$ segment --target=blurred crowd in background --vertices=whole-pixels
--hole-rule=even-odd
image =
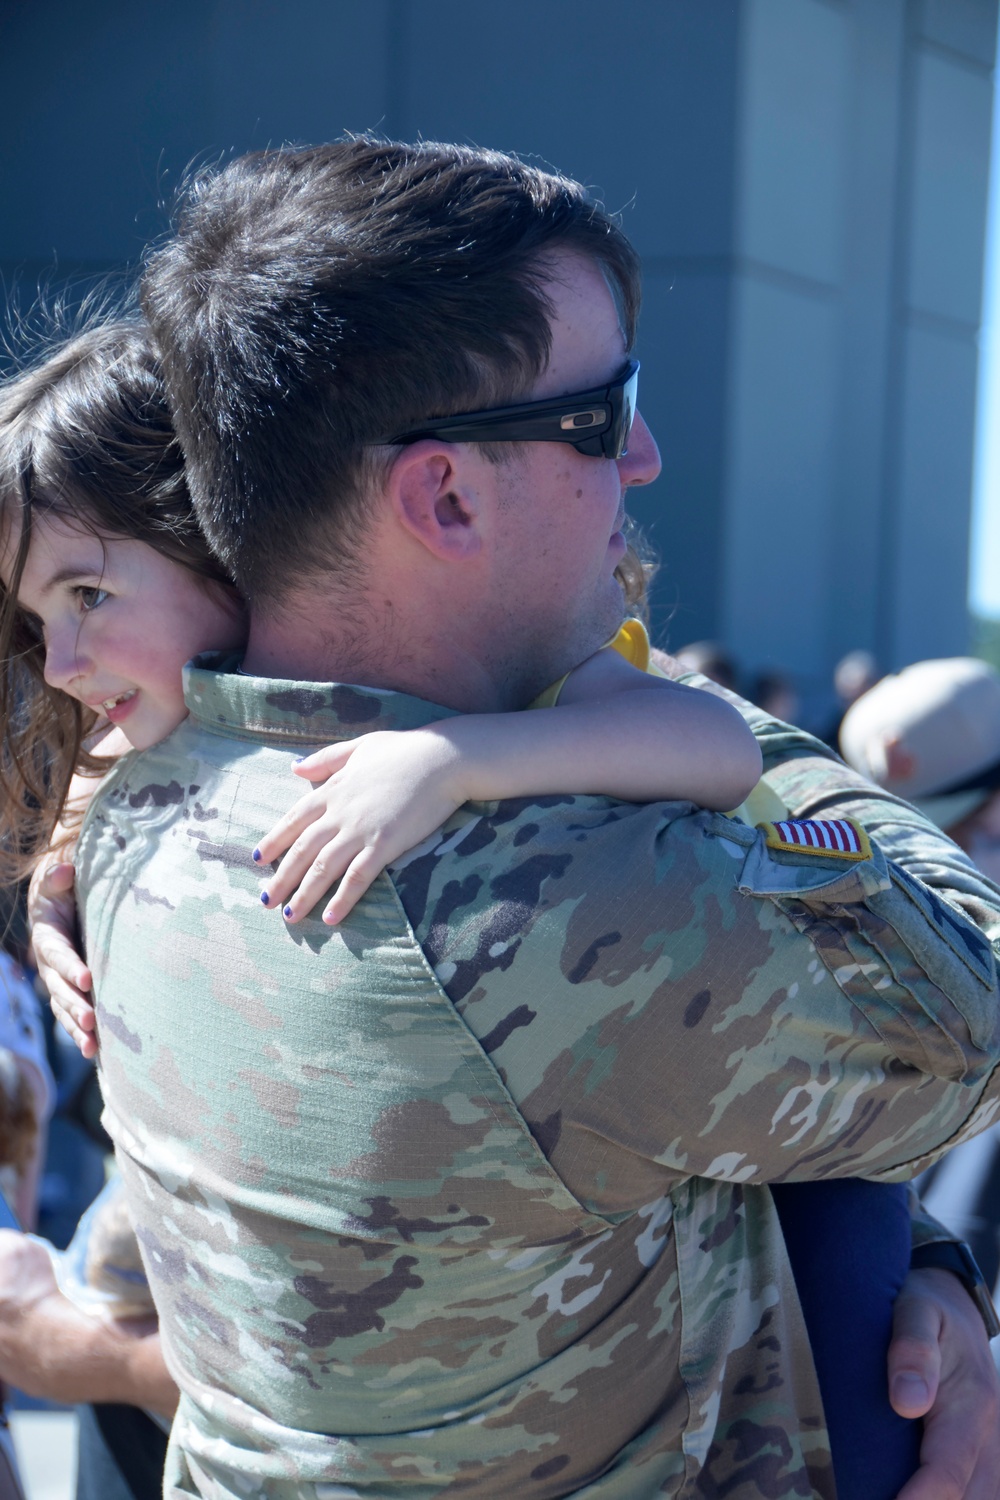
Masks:
[[[686,644],[673,652],[684,664],[723,686],[742,695],[774,717],[807,729],[835,749],[839,749],[838,739],[841,723],[849,707],[878,682],[881,675],[874,655],[868,649],[851,650],[837,663],[826,690],[802,699],[792,674],[775,667],[748,673],[720,642],[704,640]]]

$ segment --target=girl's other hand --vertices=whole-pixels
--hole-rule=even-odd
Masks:
[[[287,814],[266,834],[252,858],[265,865],[284,855],[276,872],[262,889],[261,901],[269,909],[281,909],[289,923],[301,919],[335,883],[338,888],[323,911],[323,921],[331,925],[342,921],[375,878],[389,864],[434,832],[468,798],[455,746],[431,726],[406,732],[378,731],[315,752],[294,765],[295,774],[322,785],[296,802]]]
[[[71,863],[60,862],[38,866],[29,887],[28,906],[32,948],[39,975],[48,992],[54,1016],[72,1038],[84,1056],[90,1058],[97,1054],[96,1017],[91,996],[92,976],[78,949],[74,888],[75,870]]]

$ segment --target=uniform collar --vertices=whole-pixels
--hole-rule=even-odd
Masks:
[[[457,712],[398,691],[345,684],[318,683],[268,678],[244,674],[240,669],[241,658],[238,653],[208,652],[198,656],[184,668],[184,695],[191,717],[214,733],[277,740],[314,741],[319,744],[336,742],[376,730],[406,730],[454,716]]]

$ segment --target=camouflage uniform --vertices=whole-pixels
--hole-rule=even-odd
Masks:
[[[181,1400],[167,1464],[167,1496],[308,1498],[586,1496],[589,1500],[834,1495],[821,1402],[767,1180],[846,1175],[907,1178],[966,1130],[983,1128],[997,1106],[997,981],[990,938],[1000,930],[1000,894],[914,812],[864,786],[814,741],[752,713],[777,795],[799,814],[852,813],[876,836],[870,860],[771,852],[755,830],[683,803],[637,805],[600,797],[552,796],[468,807],[382,876],[339,930],[313,916],[291,928],[261,911],[250,848],[290,802],[290,754],[377,728],[410,728],[448,713],[403,694],[246,678],[211,660],[187,674],[190,717],[165,743],[122,761],[92,805],[78,851],[86,940],[95,975],[106,1108]]]

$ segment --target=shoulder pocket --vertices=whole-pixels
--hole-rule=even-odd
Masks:
[[[761,834],[748,850],[738,884],[744,894],[772,900],[811,941],[837,983],[863,1011],[898,1056],[937,1076],[974,1079],[994,1063],[1000,1037],[995,960],[989,940],[970,920],[909,873],[888,861],[877,845],[871,844],[871,858],[848,864],[824,856],[787,854],[769,848]],[[912,1051],[917,1041],[924,1056]],[[920,1013],[924,1021],[912,1028]]]
[[[877,893],[892,889],[887,860],[877,846],[871,844],[868,858],[849,860],[832,854],[783,851],[769,848],[761,830],[754,830],[754,841],[749,847],[738,882],[739,889],[744,894],[762,897],[793,897],[808,904],[833,905],[849,905],[870,901]]]

